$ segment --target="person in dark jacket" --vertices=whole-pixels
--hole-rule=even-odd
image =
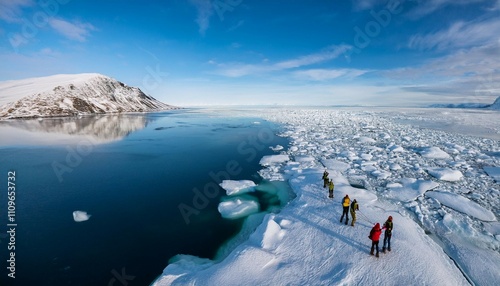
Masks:
[[[378,248],[379,243],[379,239],[382,231],[379,223],[376,223],[376,224],[372,229],[370,232],[369,238],[372,240],[372,244],[371,248],[370,255],[374,255],[374,247],[376,250],[376,257],[379,257],[379,246]]]
[[[328,170],[325,170],[322,177],[324,184],[324,188],[326,188],[329,182],[328,175],[330,174],[326,171]]]
[[[390,241],[391,241],[393,225],[392,218],[392,216],[389,216],[387,220],[384,224],[383,229],[385,229],[384,236],[382,252],[385,253],[386,247],[386,242],[387,244],[387,250],[390,251],[391,251]]]
[[[359,206],[356,200],[355,198],[351,204],[350,209],[350,211],[352,219],[351,226],[355,226],[354,225],[356,221],[356,211],[359,210]]]
[[[343,213],[341,217],[340,222],[341,222],[341,224],[345,214],[346,218],[345,225],[347,225],[348,224],[349,216],[348,216],[350,204],[350,199],[348,195],[346,194],[347,195],[343,198],[342,203],[343,209]]]

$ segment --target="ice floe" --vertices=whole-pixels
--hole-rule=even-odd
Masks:
[[[256,199],[248,197],[237,196],[237,197],[229,198],[225,201],[220,202],[218,206],[218,210],[222,217],[230,219],[235,219],[245,217],[251,214],[259,211],[260,206]]]
[[[426,193],[425,192],[425,196],[433,198],[437,200],[442,204],[455,210],[476,218],[480,220],[489,222],[496,221],[496,217],[491,211],[484,208],[478,204],[460,195],[455,194],[447,192],[437,191],[430,191]]]
[[[73,218],[75,222],[80,222],[87,221],[91,216],[91,215],[84,211],[74,211],[73,214]]]
[[[449,168],[441,168],[435,167],[437,168],[427,168],[427,172],[434,177],[440,180],[445,181],[453,182],[458,181],[462,179],[463,175],[460,171],[451,169]]]
[[[249,192],[253,192],[255,189],[256,184],[252,181],[248,180],[223,180],[219,185],[225,190],[228,196],[240,194]]]

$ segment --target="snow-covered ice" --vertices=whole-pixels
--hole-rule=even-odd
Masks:
[[[73,214],[73,218],[75,222],[79,222],[86,221],[92,216],[87,213],[88,212],[82,211],[74,211]]]
[[[451,110],[438,112],[434,109],[374,109],[368,111],[362,108],[342,109],[282,109],[275,108],[267,110],[251,110],[250,114],[283,124],[279,135],[290,139],[290,145],[278,155],[264,157],[261,161],[263,169],[258,173],[267,180],[288,182],[297,196],[278,213],[267,214],[249,237],[218,260],[210,261],[184,256],[173,258],[154,285],[416,285],[497,285],[500,280],[500,225],[497,220],[500,213],[500,185],[495,181],[500,163],[500,133],[498,112],[490,111],[459,112]],[[395,219],[391,251],[378,258],[369,255],[370,242],[366,236],[375,222],[383,223],[390,214]],[[355,227],[340,225],[341,199],[346,193],[360,204]],[[330,199],[321,179],[322,173],[326,168],[335,184],[334,198]]]
[[[455,170],[448,168],[443,168],[436,167],[432,168],[427,168],[428,173],[439,180],[452,182],[459,181],[463,176],[463,175],[459,170]]]
[[[253,181],[249,180],[238,180],[240,181],[232,180],[224,180],[219,184],[225,191],[226,189],[226,194],[229,196],[234,195],[241,194],[249,192],[253,192],[255,189],[256,184]]]
[[[442,150],[438,147],[426,147],[428,148],[424,148],[418,152],[422,155],[422,156],[426,158],[437,159],[447,159],[451,156],[450,155]]]
[[[480,220],[489,222],[496,221],[496,217],[491,211],[484,208],[478,204],[460,195],[455,194],[447,192],[437,191],[430,191],[424,195],[435,199],[442,204],[446,206]]]
[[[403,178],[397,183],[393,183],[387,184],[387,191],[384,193],[386,197],[394,199],[399,201],[406,202],[413,201],[418,197],[424,194],[426,191],[431,190],[439,186],[438,182],[427,180],[408,178]]]
[[[266,155],[268,156],[264,156],[260,161],[260,164],[264,166],[268,166],[273,164],[282,163],[283,163],[289,160],[289,156],[287,155]]]
[[[496,182],[500,183],[500,167],[485,167],[483,168],[488,175],[495,179]]]
[[[259,211],[259,204],[256,199],[240,196],[228,198],[224,201],[220,202],[218,206],[218,210],[222,217],[230,219],[235,219],[247,216],[251,214]]]

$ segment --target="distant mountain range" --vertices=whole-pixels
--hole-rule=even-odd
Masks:
[[[175,109],[179,108],[161,102],[152,97],[145,94],[138,88],[129,86],[112,78],[99,74],[63,74],[44,77],[0,82],[0,119],[51,117],[97,114],[135,112],[146,112]]]
[[[450,104],[436,104],[430,105],[430,107],[437,108],[474,108],[489,109],[500,110],[500,97],[498,97],[493,104],[472,103],[468,103]]]

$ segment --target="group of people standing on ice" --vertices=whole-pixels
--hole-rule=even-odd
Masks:
[[[391,247],[390,245],[392,234],[393,224],[392,220],[392,216],[389,216],[381,229],[380,223],[376,223],[374,227],[372,228],[368,237],[372,242],[370,254],[379,257],[379,242],[382,230],[385,230],[384,235],[382,251],[384,254],[386,250],[391,251]],[[348,225],[349,217],[349,211],[352,218],[351,226],[354,226],[356,219],[356,211],[359,211],[359,205],[355,199],[351,202],[350,197],[346,194],[342,200],[342,204],[343,210],[342,215],[340,219],[341,224],[345,215],[345,225]],[[325,189],[328,185],[329,193],[329,198],[333,199],[333,195],[334,185],[333,180],[328,178],[329,173],[325,170],[322,177],[324,184]]]

